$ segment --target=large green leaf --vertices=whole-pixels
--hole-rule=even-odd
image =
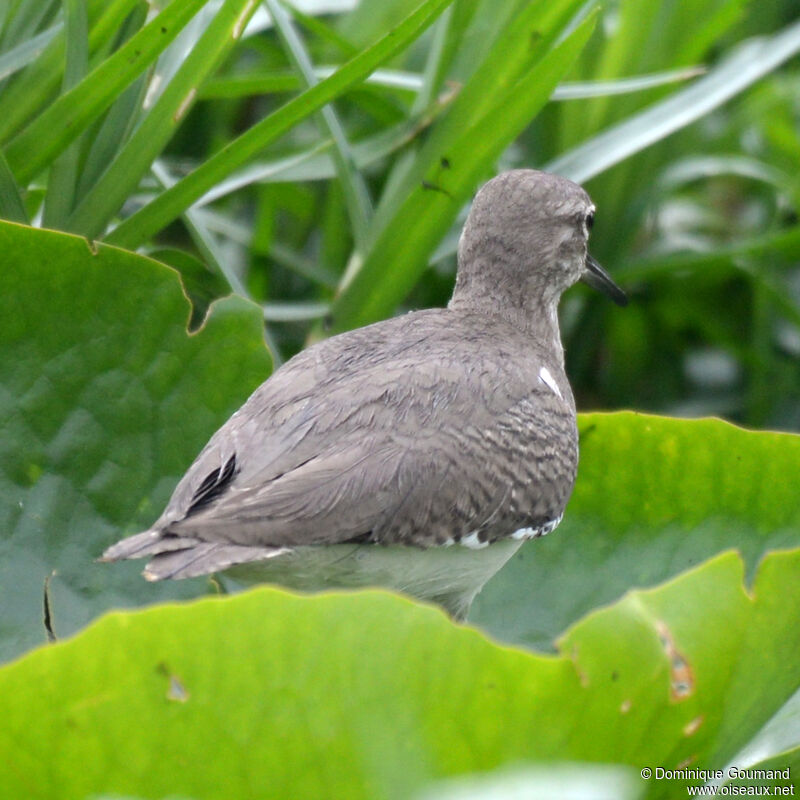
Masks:
[[[188,309],[173,273],[149,260],[102,246],[94,256],[82,239],[5,224],[0,229],[7,322],[0,328],[3,437],[0,482],[3,614],[0,631],[0,656],[6,657],[42,640],[41,601],[43,579],[54,568],[60,572],[52,584],[56,630],[65,634],[114,604],[152,602],[167,596],[192,596],[207,589],[203,581],[157,588],[140,580],[137,565],[99,566],[91,560],[122,533],[151,523],[180,475],[207,438],[267,372],[267,360],[259,332],[258,309],[232,298],[217,304],[199,336],[186,336]],[[740,547],[751,567],[768,548],[800,544],[800,503],[786,479],[800,458],[800,439],[793,435],[746,432],[712,419],[696,422],[623,414],[584,416],[579,482],[563,526],[546,539],[529,543],[477,599],[472,619],[503,639],[547,649],[568,624],[601,603],[613,601],[632,585],[651,585],[725,548]]]
[[[727,553],[656,590],[631,593],[614,606],[591,615],[567,633],[559,656],[538,656],[496,646],[475,630],[453,625],[440,612],[379,591],[305,598],[272,589],[137,612],[110,614],[70,641],[42,648],[0,670],[0,783],[9,797],[78,798],[100,793],[192,796],[197,798],[284,797],[408,798],[446,777],[523,763],[584,761],[646,767],[720,769],[800,687],[800,580],[800,550],[767,556],[750,595],[742,587],[743,565],[736,553]],[[682,781],[653,779],[644,785],[649,797],[677,797]]]
[[[766,550],[800,545],[800,498],[793,477],[800,462],[800,436],[780,433],[750,432],[715,419],[688,421],[630,413],[582,415],[581,422],[581,458],[578,483],[561,527],[550,536],[528,543],[478,597],[470,618],[503,639],[545,649],[569,624],[597,606],[615,600],[630,587],[654,585],[726,548],[739,548],[750,572]]]
[[[2,222],[0,226],[0,270],[4,308],[0,336],[0,604],[0,659],[43,641],[42,596],[44,578],[56,568],[52,597],[56,629],[64,634],[113,605],[195,595],[205,589],[205,582],[144,589],[137,567],[113,571],[92,561],[113,538],[151,522],[167,499],[175,483],[211,433],[269,372],[269,358],[263,343],[260,309],[238,297],[215,302],[202,330],[191,336],[186,332],[190,311],[176,272],[154,261],[104,245],[94,250],[81,238]]]

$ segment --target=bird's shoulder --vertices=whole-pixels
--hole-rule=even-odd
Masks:
[[[539,372],[547,359],[535,342],[526,341],[513,327],[492,324],[444,309],[432,309],[408,314],[338,335],[307,348],[285,364],[257,389],[242,409],[242,417],[281,420],[309,406],[322,408],[339,405],[351,408],[380,400],[383,406],[424,404],[433,413],[459,400],[503,405],[514,396],[524,396],[530,387],[538,382]],[[548,364],[550,372],[558,372],[558,365]]]

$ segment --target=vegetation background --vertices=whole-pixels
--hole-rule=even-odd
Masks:
[[[8,796],[216,796],[481,797],[569,786],[586,797],[677,797],[681,781],[641,781],[643,767],[723,769],[729,765],[789,768],[800,776],[800,499],[797,491],[800,415],[800,4],[794,0],[680,0],[532,0],[211,0],[6,0],[0,7],[0,252],[3,305],[0,344],[0,658],[17,659],[0,670],[2,785]],[[149,524],[204,441],[272,369],[312,340],[404,311],[446,302],[454,282],[456,239],[475,188],[499,170],[522,166],[548,169],[585,184],[598,208],[591,250],[632,297],[625,311],[578,287],[561,306],[568,369],[580,409],[649,412],[582,415],[582,471],[566,521],[556,536],[529,544],[478,599],[471,621],[492,637],[453,625],[434,610],[382,593],[300,599],[276,589],[111,615],[57,647],[43,647],[42,591],[47,578],[55,633],[68,635],[111,608],[195,597],[210,591],[204,580],[157,588],[141,582],[135,565],[103,566],[91,562],[109,542]],[[488,773],[451,786],[438,781]]]

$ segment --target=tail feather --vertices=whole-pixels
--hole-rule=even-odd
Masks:
[[[199,543],[196,538],[165,535],[160,529],[149,529],[149,530],[127,537],[106,549],[98,560],[103,562],[107,562],[151,556],[161,553],[188,549]]]
[[[164,550],[157,552],[145,568],[143,575],[148,581],[158,581],[166,579],[180,579],[201,576],[221,571],[238,564],[269,559],[289,552],[290,548],[278,547],[258,547],[220,543],[198,542],[192,545],[170,551]]]

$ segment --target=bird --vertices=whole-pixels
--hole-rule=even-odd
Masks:
[[[443,607],[455,620],[464,620],[476,595],[526,540],[551,533],[561,521],[577,475],[578,443],[575,402],[565,371],[557,311],[561,293],[580,280],[606,293],[621,306],[628,298],[586,248],[596,209],[585,189],[565,178],[533,169],[515,169],[493,177],[476,193],[459,240],[455,288],[447,307],[414,311],[325,339],[298,353],[273,373],[215,433],[177,485],[163,513],[150,528],[108,547],[99,560],[149,558],[143,574],[150,581],[222,574],[234,589],[265,582],[300,591],[385,587]]]

